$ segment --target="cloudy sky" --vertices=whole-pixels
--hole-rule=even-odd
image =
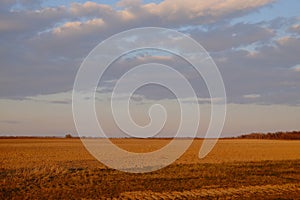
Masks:
[[[208,52],[220,70],[226,89],[228,106],[226,122],[222,136],[229,136],[258,131],[300,130],[300,3],[296,0],[209,0],[187,0],[141,1],[137,0],[105,1],[83,1],[1,0],[0,6],[0,135],[35,135],[62,136],[69,132],[76,135],[72,114],[72,101],[71,94],[76,74],[83,60],[96,45],[112,35],[132,28],[147,27],[161,27],[173,29],[188,35],[201,44]],[[102,113],[99,119],[105,121],[105,128],[115,136],[121,134],[114,124],[107,107],[113,81],[133,66],[153,61],[171,66],[183,73],[193,85],[199,99],[199,104],[204,117],[198,134],[204,131],[209,118],[209,97],[201,77],[194,77],[189,65],[172,54],[152,50],[133,53],[117,60],[107,72],[107,78],[99,88],[97,96],[97,112]],[[147,109],[151,103],[163,103],[171,113],[178,109],[173,94],[163,88],[153,87],[144,87],[143,91],[137,91],[133,111],[139,124],[147,124]],[[172,134],[179,118],[172,114],[163,132],[168,135]]]

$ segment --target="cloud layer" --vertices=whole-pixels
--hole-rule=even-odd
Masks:
[[[235,19],[257,12],[263,7],[272,5],[275,1],[269,0],[252,0],[245,2],[238,0],[220,0],[204,1],[188,0],[184,1],[165,0],[159,3],[144,3],[140,1],[130,1],[124,0],[112,5],[93,2],[79,3],[73,3],[69,5],[50,7],[41,6],[40,2],[7,0],[1,2],[0,27],[0,61],[0,98],[21,99],[32,96],[70,91],[72,87],[77,70],[84,57],[100,42],[113,34],[135,27],[152,26],[158,26],[172,28],[183,32],[195,39],[207,49],[220,69],[224,79],[227,90],[229,102],[270,104],[274,103],[298,105],[300,92],[299,69],[300,60],[298,55],[300,51],[299,22],[299,17],[274,19],[257,23],[248,23],[244,22],[234,23]],[[184,63],[180,62],[173,57],[169,60],[163,60],[159,57],[154,58],[151,54],[148,60],[163,62],[181,70],[186,74],[190,73]],[[142,63],[138,56],[133,60],[120,63],[123,67],[134,63]],[[197,83],[201,78],[192,77],[189,81]],[[111,77],[113,79],[118,75],[119,71],[115,70]],[[199,93],[200,98],[207,98],[207,94],[203,95]],[[256,94],[256,98],[249,98],[252,94]],[[200,91],[206,87],[198,87]]]

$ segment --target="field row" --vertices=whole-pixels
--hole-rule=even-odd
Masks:
[[[174,163],[167,167],[160,170],[148,173],[136,174],[127,173],[108,168],[99,162],[89,154],[78,139],[41,139],[7,140],[1,139],[0,144],[0,199],[97,199],[104,198],[139,199],[143,198],[156,199],[196,199],[249,198],[264,199],[268,197],[275,199],[300,199],[300,141],[242,140],[220,140],[211,153],[204,159],[200,160],[197,155],[202,141],[197,139],[184,155]],[[115,144],[130,151],[138,152],[153,151],[168,143],[168,140],[130,140],[112,140]]]

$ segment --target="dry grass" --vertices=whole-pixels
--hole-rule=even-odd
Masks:
[[[273,198],[300,199],[300,141],[260,140],[220,140],[212,152],[203,161],[197,158],[201,140],[196,140],[188,151],[178,160],[170,166],[155,172],[143,174],[132,174],[121,172],[107,168],[92,157],[84,148],[79,139],[0,139],[0,199],[22,199],[27,198],[57,199],[61,198],[70,199],[80,199],[84,198],[91,199],[107,198],[138,199],[148,197],[152,199],[182,199],[249,198]],[[161,147],[170,141],[166,140],[153,140],[116,139],[112,142],[129,151],[140,152],[152,151]]]

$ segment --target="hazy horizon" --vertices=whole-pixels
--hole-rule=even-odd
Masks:
[[[265,0],[259,1],[251,0],[246,3],[238,0],[188,1],[157,0],[153,1],[96,1],[90,2],[65,0],[63,1],[8,1],[0,2],[0,61],[0,136],[56,136],[63,137],[68,133],[77,136],[72,113],[72,91],[77,71],[84,59],[96,45],[113,35],[132,28],[153,27],[169,28],[188,35],[204,47],[216,64],[223,79],[227,97],[227,114],[223,131],[220,137],[230,137],[255,132],[271,132],[300,130],[300,27],[299,2],[295,0]],[[135,66],[147,63],[161,63],[172,67],[184,75],[190,82],[196,94],[201,116],[197,137],[203,137],[210,121],[210,97],[202,77],[196,75],[188,62],[171,53],[151,50],[132,52],[120,57],[112,63],[104,79],[100,80],[96,95],[96,109],[99,122],[111,137],[122,137],[126,136],[116,125],[109,110],[112,88],[121,75]],[[175,95],[165,88],[154,86],[146,86],[138,89],[131,100],[131,114],[137,125],[146,126],[149,122],[148,109],[154,104],[160,103],[165,106],[168,113],[168,120],[158,137],[172,137],[179,123],[180,113]],[[176,79],[167,73],[157,73],[157,77],[168,79],[178,87]],[[190,97],[186,95],[183,100],[185,105],[191,105]],[[192,119],[185,118],[181,121],[189,123]],[[137,42],[133,35],[130,42]],[[189,137],[188,129],[185,136]],[[94,134],[87,131],[87,135]]]

